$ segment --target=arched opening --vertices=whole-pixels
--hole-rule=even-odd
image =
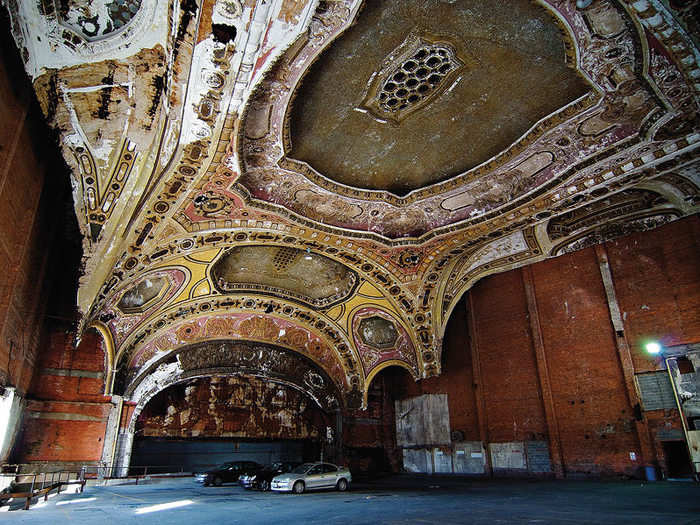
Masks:
[[[180,470],[192,472],[203,471],[228,461],[254,461],[260,464],[267,464],[277,461],[302,462],[335,456],[335,450],[327,438],[335,435],[335,415],[324,410],[307,394],[287,384],[268,380],[251,375],[223,375],[191,378],[166,388],[150,399],[136,419],[133,445],[130,465],[132,473],[139,473],[144,465],[155,471],[171,472]]]
[[[356,478],[377,476],[383,473],[400,471],[402,466],[400,450],[396,446],[395,402],[415,380],[411,372],[402,365],[391,365],[383,368],[372,377],[367,393],[367,410],[349,410],[345,419],[344,430],[345,458]]]
[[[367,411],[350,424],[346,424],[346,442],[351,465],[370,473],[384,469],[395,472],[402,471],[428,473],[458,473],[481,474],[485,472],[485,455],[481,441],[477,413],[466,295],[457,303],[448,322],[443,342],[441,375],[417,381],[407,368],[395,364],[384,368],[371,377],[367,397]]]
[[[103,461],[114,466],[114,472],[120,475],[142,472],[146,466],[163,471],[189,471],[235,460],[233,453],[244,453],[258,457],[240,459],[259,462],[316,460],[341,461],[342,411],[344,402],[337,384],[311,359],[279,347],[257,343],[224,340],[196,343],[173,351],[151,365],[147,371],[131,382],[125,393],[125,400],[130,407],[126,418],[116,417],[124,423],[120,426],[113,456],[104,456]],[[222,461],[219,452],[229,454]],[[202,460],[207,455],[213,459]]]

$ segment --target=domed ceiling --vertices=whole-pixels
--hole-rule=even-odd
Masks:
[[[403,366],[415,379],[440,374],[443,332],[453,307],[465,291],[485,275],[522,266],[698,212],[700,123],[698,119],[700,80],[694,3],[641,0],[430,1],[182,0],[32,2],[2,1],[10,13],[12,31],[49,123],[60,131],[62,153],[72,170],[76,214],[84,236],[84,273],[79,286],[80,330],[96,328],[105,339],[107,391],[139,403],[191,372],[183,363],[196,362],[197,374],[207,374],[206,358],[233,373],[255,360],[257,378],[275,372],[274,381],[321,377],[342,407],[363,406],[371,380],[386,366]]]
[[[567,63],[566,48],[573,49],[572,42],[548,10],[527,0],[495,3],[479,1],[450,2],[409,0],[401,2],[369,2],[358,16],[356,23],[323,51],[301,81],[290,111],[289,158],[303,161],[330,180],[354,188],[388,191],[400,196],[467,171],[497,155],[529,131],[534,123],[587,94],[593,87]]]

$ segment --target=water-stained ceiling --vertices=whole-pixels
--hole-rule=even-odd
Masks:
[[[186,377],[246,369],[261,378],[275,370],[275,379],[333,394],[337,406],[361,406],[373,377],[386,366],[404,366],[416,379],[440,374],[442,339],[449,314],[461,295],[482,277],[698,213],[700,55],[695,40],[695,3],[648,0],[389,1],[369,0],[85,0],[25,2],[1,0],[10,13],[13,34],[48,121],[60,131],[62,152],[72,170],[76,214],[84,237],[84,270],[78,295],[82,329],[95,328],[105,337],[107,391],[138,403]]]

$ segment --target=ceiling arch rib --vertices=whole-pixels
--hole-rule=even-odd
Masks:
[[[129,384],[153,363],[184,346],[207,341],[225,339],[233,341],[251,341],[268,344],[273,344],[302,355],[316,363],[346,392],[361,391],[364,385],[362,369],[349,342],[343,338],[341,332],[336,332],[336,341],[320,332],[312,325],[285,317],[232,309],[228,307],[220,311],[213,309],[204,315],[192,316],[178,322],[160,323],[162,318],[146,327],[123,345],[117,357],[123,385]],[[148,338],[141,336],[149,332]]]
[[[334,381],[318,366],[304,357],[273,345],[264,345],[256,343],[219,340],[185,346],[175,351],[154,363],[134,380],[124,391],[125,397],[135,403],[138,409],[143,409],[150,399],[165,388],[192,378],[228,375],[252,375],[268,381],[276,382],[290,386],[304,393],[312,399],[325,411],[335,411],[344,407],[346,402],[350,401],[352,406],[353,400],[348,398]]]

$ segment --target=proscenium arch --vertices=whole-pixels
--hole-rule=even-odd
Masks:
[[[192,377],[202,377],[219,374],[230,375],[248,375],[285,384],[302,392],[313,400],[325,411],[340,410],[344,407],[357,405],[354,394],[342,388],[323,367],[308,357],[276,345],[259,343],[251,341],[226,340],[221,339],[185,345],[168,353],[150,365],[125,386],[122,392],[126,399],[139,404],[145,397],[149,399],[168,384]]]
[[[318,404],[317,400],[296,385],[281,380],[266,378],[251,374],[228,371],[224,369],[221,369],[208,374],[186,374],[174,380],[163,385],[161,389],[146,396],[135,406],[133,411],[127,424],[127,428],[130,433],[133,432],[136,436],[139,417],[152,401],[160,395],[170,389],[179,385],[186,385],[196,380],[219,378],[217,379],[240,378],[254,378],[276,386],[282,386],[299,393],[323,416],[325,424],[330,425],[337,425],[337,419],[341,413],[341,409],[329,409]]]
[[[126,432],[119,437],[120,446],[114,449],[119,451],[119,457],[113,459],[113,464],[121,471],[126,471],[129,465],[138,418],[148,403],[159,393],[172,386],[198,378],[213,377],[252,376],[295,389],[314,402],[323,413],[329,416],[335,415],[337,419],[347,405],[341,391],[314,363],[298,354],[293,355],[293,359],[306,362],[306,371],[315,371],[329,385],[336,396],[338,403],[334,407],[320,399],[318,393],[313,391],[314,384],[304,386],[304,382],[277,376],[262,368],[257,369],[226,366],[216,366],[205,368],[187,369],[172,361],[180,353],[202,346],[200,343],[183,347],[152,365],[147,372],[140,377],[138,382],[127,392],[125,398],[135,403],[134,409],[129,420]],[[281,364],[289,366],[289,360]],[[273,349],[279,351],[285,351],[278,348]],[[227,341],[219,341],[225,345]],[[332,421],[334,417],[328,417]]]
[[[298,330],[308,335],[310,343],[317,340],[322,342],[330,357],[337,363],[345,377],[345,390],[360,390],[364,382],[364,374],[359,356],[355,348],[342,330],[334,328],[335,338],[330,337],[317,328],[319,316],[327,328],[334,327],[335,323],[322,314],[294,305],[299,311],[301,316],[313,319],[314,324],[309,323],[303,324],[292,316],[275,315],[253,310],[229,308],[225,310],[210,309],[205,312],[199,311],[196,315],[174,320],[157,328],[157,319],[153,324],[153,329],[148,336],[136,342],[137,334],[132,334],[122,345],[116,359],[118,366],[132,360],[135,352],[139,351],[148,352],[148,346],[155,346],[160,338],[171,336],[175,339],[167,343],[171,348],[181,345],[187,345],[220,339],[245,340],[265,344],[272,344],[310,358],[316,362],[319,367],[324,368],[318,357],[294,344],[296,341],[284,340],[290,329]],[[274,330],[257,335],[244,332],[230,334],[210,333],[203,333],[186,341],[181,341],[175,336],[179,330],[190,324],[213,318],[235,321],[240,324],[250,318],[264,319]],[[266,303],[276,302],[276,298],[263,298]],[[192,309],[197,310],[197,302],[189,304]],[[152,362],[151,358],[141,366],[148,366]],[[249,296],[245,296],[245,300],[252,300]],[[341,353],[338,349],[346,349]],[[280,301],[279,303],[292,307]],[[203,301],[213,299],[209,297]],[[222,297],[215,297],[217,301]]]

